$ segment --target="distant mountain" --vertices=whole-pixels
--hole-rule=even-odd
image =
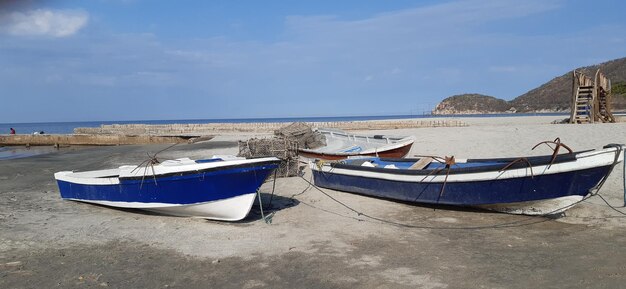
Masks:
[[[445,99],[433,110],[433,114],[460,114],[483,113],[501,113],[510,109],[519,112],[568,112],[570,108],[570,103],[572,95],[572,77],[573,71],[570,71],[510,101],[507,101],[493,97],[475,94],[470,94],[456,95]],[[594,76],[598,68],[612,81],[613,100],[613,106],[614,110],[626,110],[626,57],[595,65],[576,69],[581,72],[590,77]]]
[[[449,97],[440,102],[435,109],[436,114],[475,114],[498,113],[503,113],[511,108],[511,104],[504,100],[489,96],[478,94],[462,94]]]

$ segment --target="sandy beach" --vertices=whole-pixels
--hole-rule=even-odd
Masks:
[[[467,209],[411,205],[323,189],[326,193],[355,210],[379,220],[356,214],[309,185],[310,170],[306,169],[304,177],[278,178],[271,206],[272,224],[264,223],[257,205],[244,221],[232,223],[159,215],[133,210],[122,210],[62,200],[53,177],[54,172],[65,170],[95,170],[139,163],[146,159],[146,152],[156,152],[170,145],[134,145],[65,149],[32,157],[0,161],[0,288],[80,288],[87,287],[138,288],[620,288],[626,284],[626,253],[620,248],[626,245],[626,217],[610,208],[598,197],[594,197],[565,212],[560,218],[527,217]],[[370,134],[413,135],[417,139],[409,155],[434,155],[478,158],[552,154],[547,147],[532,148],[536,143],[557,138],[575,150],[595,149],[610,143],[626,143],[626,123],[572,125],[551,123],[566,116],[526,116],[522,117],[456,118],[468,126],[359,131]],[[185,157],[203,158],[217,154],[237,154],[237,140],[270,135],[261,133],[230,133],[217,136],[209,142],[178,145],[161,153],[160,159]],[[599,193],[612,205],[623,212],[623,166],[619,164]],[[273,183],[269,182],[261,187],[264,204],[269,203]]]

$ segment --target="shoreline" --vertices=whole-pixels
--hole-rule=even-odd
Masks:
[[[457,115],[434,115],[430,114],[416,115],[364,116],[326,117],[295,117],[273,118],[257,118],[235,119],[192,119],[170,120],[143,120],[97,121],[57,122],[10,123],[0,123],[0,132],[4,132],[8,131],[10,127],[16,127],[19,134],[43,131],[47,133],[58,134],[67,134],[72,133],[74,128],[79,127],[99,127],[100,125],[131,124],[154,124],[158,125],[167,124],[171,125],[176,124],[217,124],[232,123],[236,124],[247,123],[280,123],[287,124],[293,122],[327,122],[350,121],[402,120],[426,120],[434,118],[441,119],[446,119],[460,117],[474,118],[509,117],[542,116],[561,115],[558,113],[531,113],[527,114],[489,114]]]

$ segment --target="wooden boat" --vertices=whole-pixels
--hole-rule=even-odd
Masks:
[[[333,163],[321,161],[311,162],[315,186],[377,197],[416,203],[470,206],[516,214],[539,215],[560,213],[580,201],[603,183],[617,163],[623,160],[622,145],[607,145],[603,149],[556,155],[519,158],[480,159],[454,160],[449,158],[440,160],[427,157],[412,159],[393,159],[376,157],[349,159]]]
[[[247,216],[255,199],[256,192],[273,170],[278,167],[280,160],[273,157],[250,159],[231,157],[215,157],[211,159],[193,160],[186,158],[165,161],[159,164],[140,166],[124,166],[114,169],[79,172],[64,171],[55,173],[61,196],[64,199],[115,207],[141,209],[179,216],[186,216],[229,221],[241,220]]]
[[[338,160],[353,156],[375,156],[391,158],[401,158],[407,155],[415,141],[413,137],[402,137],[379,135],[369,136],[365,135],[351,134],[340,130],[322,129],[316,130],[326,138],[326,145],[322,147],[314,149],[299,149],[300,155],[308,158],[315,159]]]

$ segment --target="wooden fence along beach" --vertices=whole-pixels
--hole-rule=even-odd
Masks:
[[[73,131],[77,134],[116,134],[139,135],[201,135],[221,133],[236,133],[243,132],[270,133],[290,123],[278,122],[269,123],[261,122],[255,123],[217,123],[195,124],[169,124],[151,125],[143,124],[105,125],[95,128],[77,128]],[[469,125],[463,121],[451,119],[452,120],[412,120],[348,121],[326,122],[307,122],[306,124],[312,127],[319,128],[332,128],[346,130],[374,130],[430,127],[463,127]]]

